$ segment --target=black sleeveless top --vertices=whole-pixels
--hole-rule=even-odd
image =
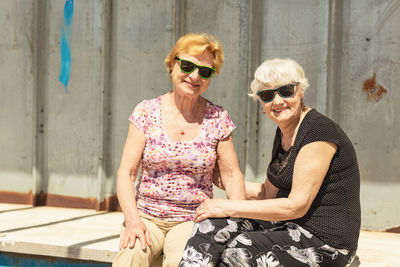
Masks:
[[[356,250],[359,235],[361,218],[359,190],[360,192],[360,178],[357,160],[354,148],[350,140],[340,127],[330,119],[313,109],[307,113],[300,125],[294,144],[289,151],[283,151],[281,144],[281,130],[277,128],[272,154],[272,159],[267,171],[268,180],[279,189],[277,197],[287,197],[290,192],[292,184],[294,165],[297,155],[302,147],[312,142],[323,141],[334,143],[337,145],[337,150],[332,160],[326,175],[320,189],[307,213],[303,217],[291,221],[298,224],[318,237],[327,244],[333,247],[343,249]]]

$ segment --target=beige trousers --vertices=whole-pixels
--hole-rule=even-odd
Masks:
[[[184,222],[176,222],[166,221],[141,213],[140,215],[142,220],[146,225],[150,233],[152,247],[146,247],[146,250],[142,250],[138,239],[136,240],[134,248],[126,248],[119,252],[112,265],[114,267],[151,267],[152,261],[156,259],[163,253],[163,267],[177,267],[183,255],[183,252],[187,241],[192,233],[193,223],[192,221]],[[123,225],[121,232],[122,233],[125,228]]]

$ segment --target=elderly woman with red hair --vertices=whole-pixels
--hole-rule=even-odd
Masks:
[[[117,176],[117,196],[125,218],[120,239],[120,252],[114,261],[112,266],[150,266],[151,262],[162,253],[164,254],[163,266],[177,266],[182,256],[184,247],[191,232],[197,207],[204,201],[212,198],[213,171],[217,164],[228,199],[245,199],[243,176],[240,171],[233,143],[232,131],[235,127],[226,110],[201,96],[208,89],[213,74],[220,71],[224,58],[221,44],[213,37],[207,34],[187,34],[179,39],[165,60],[167,70],[172,81],[172,90],[154,99],[145,100],[137,105],[129,119],[130,125]],[[140,177],[135,193],[133,186],[141,163]]]

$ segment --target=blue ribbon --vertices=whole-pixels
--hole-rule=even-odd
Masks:
[[[67,89],[67,85],[70,77],[71,57],[69,42],[71,34],[71,25],[73,14],[73,4],[74,4],[73,0],[66,0],[64,7],[64,23],[62,36],[61,43],[61,67],[59,79],[64,86],[66,94],[68,93]]]

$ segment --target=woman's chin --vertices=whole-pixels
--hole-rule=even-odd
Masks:
[[[275,122],[280,123],[284,122],[290,119],[291,115],[287,110],[278,112],[273,111],[272,114],[272,116],[271,116]]]
[[[186,96],[198,96],[199,94],[199,88],[195,87],[185,86],[185,87],[180,89],[181,94],[185,95]]]

